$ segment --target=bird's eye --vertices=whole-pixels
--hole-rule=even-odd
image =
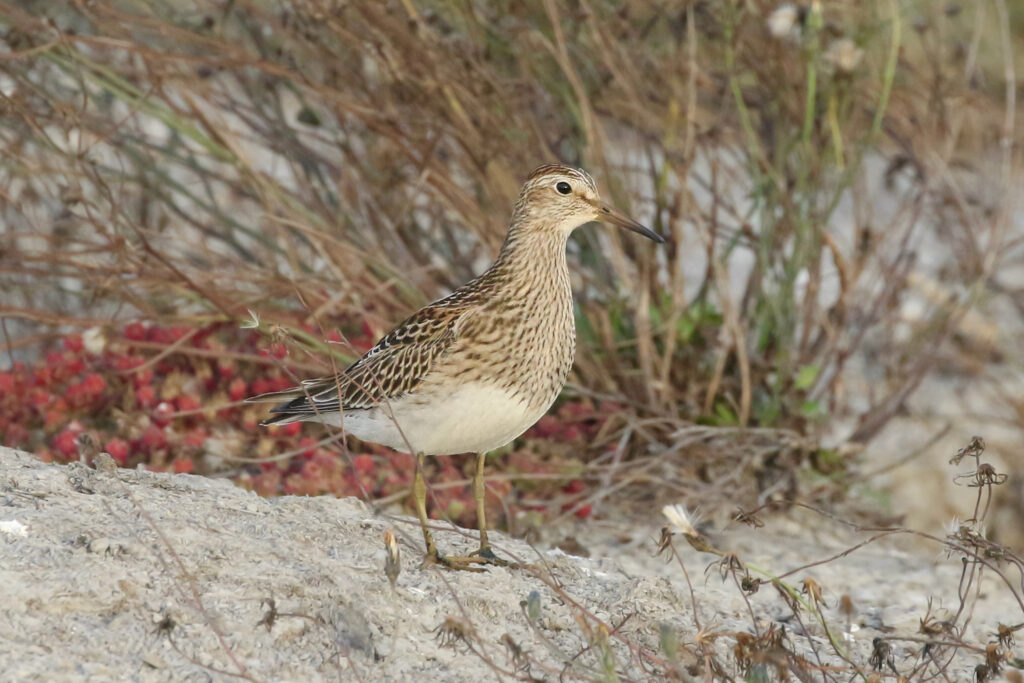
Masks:
[[[571,193],[572,189],[569,183],[564,181],[562,181],[557,183],[555,187],[556,191],[563,195],[568,195]]]

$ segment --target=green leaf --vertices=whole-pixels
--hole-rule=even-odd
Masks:
[[[709,302],[695,302],[689,306],[685,313],[681,316],[677,323],[677,333],[681,341],[688,344],[703,328],[721,325],[723,315]]]
[[[720,425],[734,425],[738,423],[738,420],[734,412],[723,402],[718,402],[715,407],[715,416],[718,420]]]
[[[814,383],[820,371],[820,366],[816,364],[809,364],[801,367],[798,371],[795,380],[795,388],[799,390],[806,390]]]
[[[696,329],[696,326],[693,320],[688,316],[683,316],[678,320],[677,327],[677,332],[681,341],[688,343],[690,342]]]
[[[806,401],[801,406],[801,414],[806,418],[818,418],[824,416],[824,414],[819,401]]]

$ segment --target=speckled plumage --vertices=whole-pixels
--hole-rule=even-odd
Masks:
[[[293,390],[251,398],[255,401],[279,401],[266,425],[310,420],[339,425],[360,439],[419,454],[436,455],[472,452],[480,453],[474,486],[481,526],[481,553],[489,558],[483,516],[483,454],[510,442],[540,418],[557,398],[573,362],[575,339],[572,296],[566,258],[566,244],[571,231],[589,221],[604,220],[662,242],[660,237],[601,201],[591,176],[580,170],[556,164],[538,167],[524,184],[499,256],[485,273],[407,318],[357,361],[337,376],[305,381]],[[437,554],[426,525],[425,489],[416,488],[416,502],[429,553]],[[417,487],[422,487],[421,466],[417,467]],[[478,561],[462,558],[462,565]],[[444,563],[455,567],[450,557]]]
[[[445,414],[445,400],[456,386],[480,382],[506,392],[513,414],[518,407],[520,426],[510,438],[518,436],[548,409],[561,390],[574,358],[575,336],[571,288],[565,253],[569,230],[562,224],[573,216],[572,206],[557,212],[532,199],[559,177],[596,196],[593,180],[585,172],[557,165],[539,167],[527,180],[513,213],[510,229],[498,258],[486,272],[450,294],[410,316],[338,376],[306,381],[291,391],[261,396],[256,400],[288,399],[273,407],[267,425],[307,420],[342,424],[355,435],[403,450],[410,449],[436,455],[461,452],[458,435],[452,433],[451,448],[436,442],[426,449],[407,434],[360,434],[369,410],[384,420],[394,419],[402,428],[402,412],[412,406],[436,405],[438,429],[450,433],[474,416]],[[505,443],[484,443],[488,451]],[[338,419],[339,406],[344,408],[344,418]]]

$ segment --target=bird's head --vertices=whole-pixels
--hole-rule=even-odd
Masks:
[[[591,221],[605,222],[640,234],[658,243],[666,241],[661,236],[631,218],[627,214],[603,201],[591,176],[583,170],[561,165],[544,165],[534,170],[523,186],[514,216],[515,222],[523,222],[542,230],[553,230],[568,234],[580,226]]]

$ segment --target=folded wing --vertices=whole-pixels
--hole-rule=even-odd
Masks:
[[[372,408],[405,395],[414,390],[437,362],[449,353],[457,337],[458,323],[471,307],[446,305],[443,301],[420,310],[383,338],[361,358],[338,375],[305,381],[299,386],[287,391],[264,394],[247,400],[251,402],[282,401],[269,410],[274,415],[263,424],[284,424],[311,418],[325,413]]]

